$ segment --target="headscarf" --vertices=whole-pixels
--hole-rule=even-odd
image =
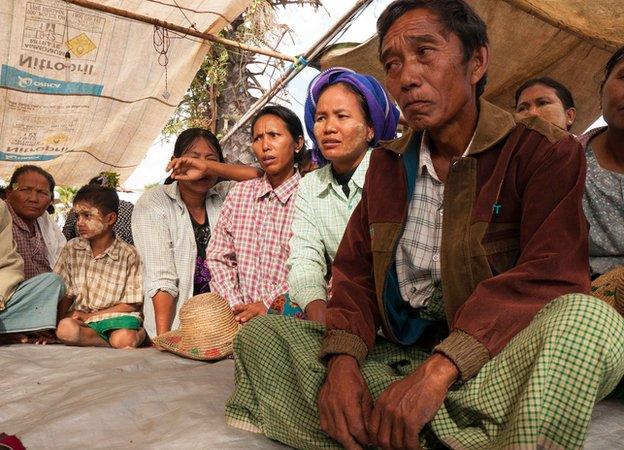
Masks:
[[[338,83],[346,83],[356,89],[365,99],[372,122],[374,131],[373,146],[377,145],[380,140],[386,140],[395,138],[400,112],[390,100],[385,90],[377,80],[372,76],[360,74],[352,70],[340,67],[333,67],[319,74],[309,85],[305,106],[305,123],[307,132],[314,145],[313,155],[317,162],[323,162],[324,158],[320,152],[314,133],[315,114],[318,101],[322,91],[328,86]]]

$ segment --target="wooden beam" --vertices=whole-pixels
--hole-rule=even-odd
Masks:
[[[63,0],[67,3],[117,16],[149,24],[180,33],[196,37],[226,46],[267,56],[287,61],[294,62],[296,58],[270,49],[266,49],[241,43],[197,30],[196,28],[187,28],[158,19],[139,14],[129,11],[101,4],[87,0]]]

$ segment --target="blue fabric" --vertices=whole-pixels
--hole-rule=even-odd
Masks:
[[[431,320],[421,319],[418,311],[402,298],[400,291],[395,259],[391,265],[386,277],[384,289],[384,306],[386,316],[392,335],[388,337],[403,345],[413,345],[422,335],[425,330],[435,322]],[[410,202],[413,194],[419,165],[419,151],[422,133],[415,133],[410,142],[407,150],[402,158],[406,175],[407,187],[407,201]]]
[[[31,278],[23,282],[9,299],[4,310],[0,311],[0,334],[19,332],[26,332],[51,329],[56,328],[57,309],[58,301],[65,295],[65,286],[61,278],[53,273],[44,273]]]
[[[360,93],[365,100],[374,130],[373,147],[377,146],[380,140],[387,140],[395,138],[397,126],[400,114],[398,109],[391,101],[382,85],[372,76],[360,74],[349,69],[338,67],[327,70],[321,73],[310,83],[306,100],[304,116],[307,133],[314,145],[313,154],[313,159],[318,163],[326,162],[319,150],[317,141],[314,135],[314,127],[316,107],[321,94],[326,87],[338,83],[346,83]]]
[[[285,294],[275,299],[271,306],[268,310],[268,315],[281,315],[305,320],[306,318],[305,313],[297,303],[293,302],[288,293]]]

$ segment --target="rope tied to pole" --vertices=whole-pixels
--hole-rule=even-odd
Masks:
[[[293,63],[290,67],[290,69],[295,71],[298,72],[302,70],[304,68],[309,64],[309,62],[303,55],[299,55],[294,58],[294,62]]]

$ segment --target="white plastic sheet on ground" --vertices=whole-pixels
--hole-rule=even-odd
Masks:
[[[158,61],[158,54],[153,46],[154,26],[79,7],[60,0],[1,0],[0,5],[0,122],[0,177],[6,178],[17,165],[35,161],[54,174],[57,183],[80,185],[102,170],[115,170],[125,178],[138,164],[182,98],[208,50],[209,45],[194,37],[172,39],[168,55],[168,87],[165,89],[165,71]],[[184,26],[194,23],[198,30],[216,33],[239,15],[251,1],[247,0],[95,0],[101,4],[124,9]]]
[[[0,432],[18,435],[27,448],[39,450],[128,449],[276,449],[285,447],[259,434],[250,433],[226,426],[224,416],[224,404],[234,388],[234,363],[230,360],[208,363],[189,360],[152,349],[124,350],[54,346],[14,345],[0,347]],[[624,404],[609,400],[599,403],[595,409],[585,448],[609,450],[620,448],[624,438]]]

